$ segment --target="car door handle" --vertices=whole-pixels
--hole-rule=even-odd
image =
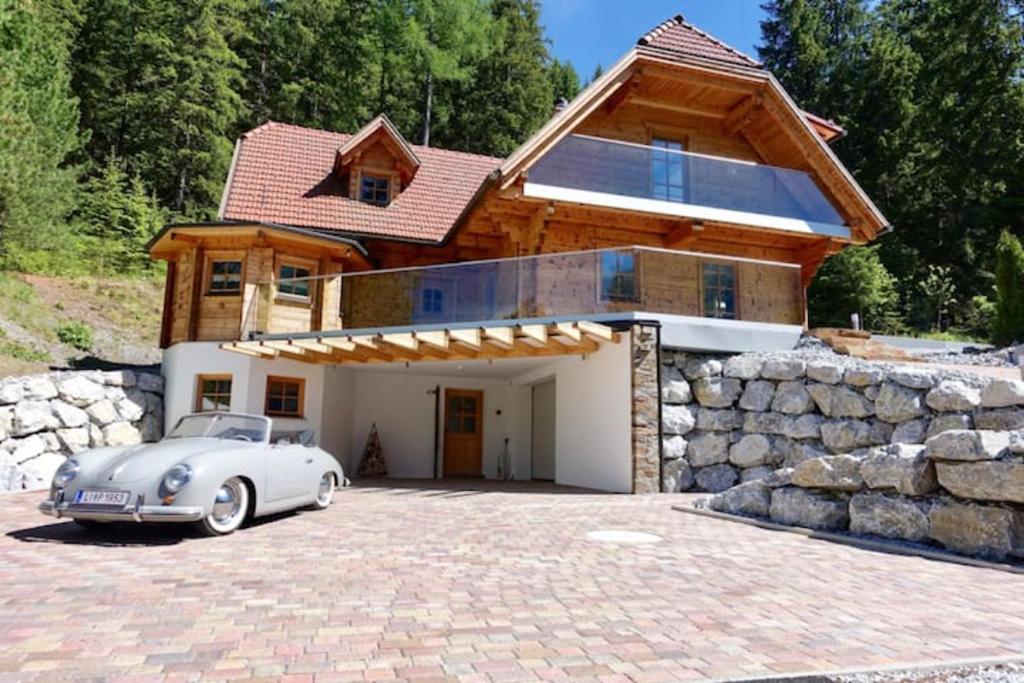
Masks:
[[[306,458],[305,463],[308,464],[312,464],[314,460],[312,457],[308,457],[310,458]]]

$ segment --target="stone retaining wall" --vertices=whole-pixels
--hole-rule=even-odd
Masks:
[[[117,371],[69,371],[0,380],[0,491],[47,488],[56,469],[66,457],[89,448],[130,444],[160,440],[163,428],[163,378],[157,374],[121,370]]]
[[[853,452],[887,444],[922,444],[928,437],[952,429],[1012,430],[1024,428],[1024,382],[991,378],[905,365],[871,363],[829,353],[787,352],[711,357],[662,349],[662,490],[720,492],[738,483],[782,476],[806,460]]]
[[[1001,559],[1024,556],[1024,439],[1022,433],[978,430],[949,430],[928,438],[924,445],[897,444],[807,460],[764,480],[745,482],[712,497],[710,507],[723,512],[766,517],[783,524],[917,542],[933,542],[955,552]]]

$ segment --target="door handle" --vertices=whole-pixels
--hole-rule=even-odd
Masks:
[[[308,464],[312,464],[314,459],[311,457],[307,458],[306,457],[305,463]]]

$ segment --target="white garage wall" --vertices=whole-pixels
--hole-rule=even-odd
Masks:
[[[584,358],[576,356],[561,359],[549,366],[518,376],[515,383],[530,386],[554,378],[556,395],[556,448],[555,481],[559,484],[619,492],[632,492],[631,398],[632,394],[628,335],[623,333],[619,344],[604,344],[599,351]]]
[[[441,385],[441,421],[444,416],[444,388],[484,390],[483,459],[484,476],[491,478],[496,476],[498,459],[504,448],[504,438],[509,438],[510,455],[528,447],[528,442],[519,438],[516,394],[524,389],[510,385],[509,380],[435,375],[419,375],[355,370],[351,451],[353,472],[361,459],[372,424],[376,422],[390,477],[432,478],[434,474],[434,396],[428,392]],[[438,427],[439,471],[443,471],[443,421]]]
[[[352,454],[352,443],[354,372],[349,368],[341,366],[325,366],[323,400],[321,409],[322,419],[322,433],[321,446],[338,458],[347,477],[354,477],[354,470],[358,463]]]

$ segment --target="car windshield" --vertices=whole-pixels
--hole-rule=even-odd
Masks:
[[[216,414],[197,414],[183,417],[174,428],[165,438],[170,439],[196,437],[202,437],[257,442],[264,442],[267,430],[268,421],[261,418],[236,415]]]

